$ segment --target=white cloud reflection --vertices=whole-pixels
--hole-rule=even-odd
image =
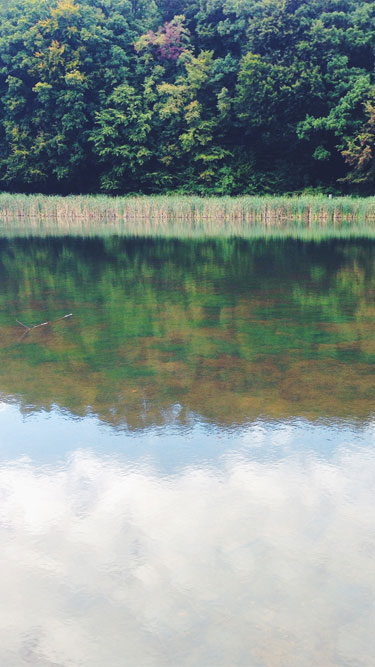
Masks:
[[[37,468],[26,461],[0,468],[0,596],[0,664],[9,667],[24,665],[78,667],[275,667],[335,666],[370,667],[374,653],[374,572],[371,561],[374,550],[374,456],[363,450],[348,454],[330,463],[315,459],[267,464],[239,461],[220,471],[213,468],[191,469],[172,476],[159,476],[150,470],[128,467],[123,463],[78,451],[66,467]]]

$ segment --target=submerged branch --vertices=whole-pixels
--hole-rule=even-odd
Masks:
[[[29,327],[18,320],[16,318],[16,322],[26,329],[26,330],[30,330],[30,327]]]
[[[36,325],[30,326],[28,326],[16,319],[16,322],[26,329],[26,330],[25,334],[36,328],[37,328],[52,324],[61,320],[68,318],[72,316],[72,313],[65,315],[62,317],[55,319],[57,320],[47,321]]]

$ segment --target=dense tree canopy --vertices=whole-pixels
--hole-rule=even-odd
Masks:
[[[3,0],[1,7],[0,50],[0,187],[13,191],[134,193],[167,191],[227,194],[320,190],[373,193],[375,182],[375,78],[375,0],[50,0]]]

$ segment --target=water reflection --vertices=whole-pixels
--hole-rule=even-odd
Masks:
[[[255,665],[301,667],[340,665],[370,666],[373,653],[374,579],[371,571],[375,460],[372,451],[349,452],[342,450],[330,463],[313,456],[274,464],[240,460],[229,461],[220,469],[211,466],[189,467],[173,475],[159,475],[152,469],[78,450],[65,465],[38,466],[24,459],[0,467],[1,521],[0,583],[3,600],[8,601],[0,623],[0,663],[6,665],[79,665],[121,667],[125,664],[147,667]]]
[[[227,426],[263,415],[275,419],[298,415],[310,418],[330,417],[367,419],[374,411],[375,377],[373,370],[375,359],[375,242],[366,240],[307,243],[296,241],[251,241],[228,239],[217,241],[182,241],[145,239],[4,239],[0,241],[0,388],[4,396],[16,397],[25,412],[57,406],[79,416],[94,412],[103,421],[117,427],[142,428],[165,421],[165,415],[176,403],[182,406],[178,419],[184,424],[192,411],[213,422]],[[56,319],[71,311],[74,317],[31,332],[19,341],[24,332],[16,318],[29,325]]]
[[[198,414],[190,414],[188,422],[181,425],[178,414],[172,418],[170,413],[165,415],[166,423],[137,430],[114,429],[110,424],[105,425],[94,415],[73,419],[68,412],[55,409],[45,412],[22,414],[16,405],[0,402],[0,462],[6,462],[15,458],[29,457],[39,464],[48,464],[68,458],[77,450],[90,444],[90,449],[100,456],[118,456],[138,465],[141,460],[161,474],[173,474],[186,467],[206,465],[221,467],[228,457],[273,463],[286,458],[304,458],[309,455],[331,461],[340,450],[355,451],[375,446],[375,420],[361,421],[326,420],[312,421],[295,417],[284,420],[269,420],[262,418],[229,427],[218,426],[204,419]]]
[[[66,239],[1,239],[0,243],[0,590],[4,601],[0,626],[0,664],[12,667],[97,667],[260,667],[371,667],[374,653],[374,479],[375,243],[366,241],[312,243],[234,240],[186,242],[133,239]],[[16,318],[31,325],[72,312],[74,317],[34,331],[22,338]]]

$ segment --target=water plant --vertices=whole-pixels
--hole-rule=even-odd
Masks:
[[[337,197],[330,198],[324,195],[316,195],[285,197],[259,196],[225,197],[171,196],[149,196],[113,197],[102,195],[54,196],[14,194],[2,193],[0,197],[0,225],[5,233],[22,232],[35,235],[70,233],[75,234],[113,233],[123,235],[202,236],[233,235],[242,236],[290,234],[307,236],[330,233],[337,235],[372,235],[375,228],[375,198]]]

